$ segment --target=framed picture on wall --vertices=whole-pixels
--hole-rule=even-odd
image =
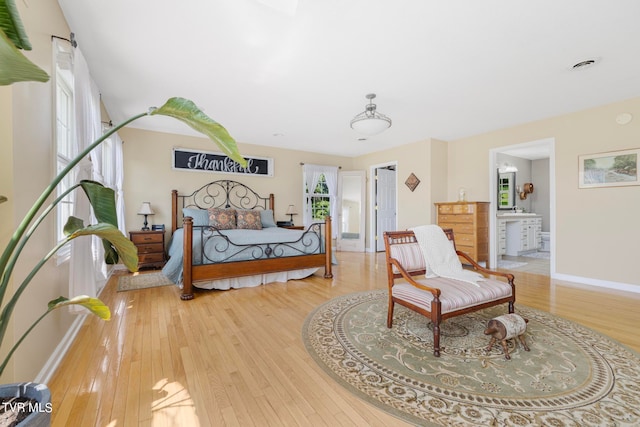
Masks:
[[[579,188],[614,187],[621,186],[640,185],[640,181],[638,173],[638,161],[640,154],[640,148],[633,149],[592,154],[584,155],[579,155]]]

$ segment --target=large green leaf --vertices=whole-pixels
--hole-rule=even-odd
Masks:
[[[100,299],[84,295],[80,296],[77,296],[71,299],[66,298],[61,296],[56,299],[49,302],[48,307],[49,311],[65,306],[74,305],[80,305],[88,309],[92,313],[104,320],[110,320],[111,314],[109,307],[104,304]]]
[[[89,199],[95,215],[98,222],[111,224],[117,227],[118,225],[114,191],[98,182],[89,180],[82,180],[80,185]],[[108,240],[104,239],[102,241],[105,253],[105,262],[110,265],[118,263],[119,255],[117,251]]]
[[[31,50],[32,48],[29,41],[14,0],[0,0],[0,28],[11,41],[16,48],[27,50]]]
[[[168,100],[162,107],[155,109],[150,112],[151,115],[163,115],[175,118],[182,121],[197,131],[206,135],[219,146],[226,155],[243,167],[247,167],[247,161],[240,154],[236,142],[222,125],[210,118],[203,112],[190,100],[177,97]]]
[[[116,226],[106,223],[100,223],[83,227],[82,221],[74,217],[70,217],[65,226],[65,231],[68,235],[70,240],[82,236],[91,235],[95,235],[109,242],[114,246],[122,261],[129,270],[133,272],[137,271],[138,259],[136,246],[126,237],[120,231]]]
[[[99,182],[88,180],[81,180],[80,185],[89,199],[95,215],[98,222],[102,222],[111,224],[117,227],[118,223],[116,210],[115,193],[111,188],[106,187]]]
[[[37,66],[27,58],[16,48],[11,40],[9,40],[4,32],[0,30],[0,85],[9,85],[13,83],[25,81],[32,81],[45,82],[50,79],[46,72]]]

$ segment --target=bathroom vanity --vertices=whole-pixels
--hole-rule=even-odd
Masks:
[[[542,216],[531,213],[511,213],[509,214],[498,214],[497,218],[498,248],[498,256],[505,255],[518,256],[530,252],[534,252],[540,249],[542,245]]]

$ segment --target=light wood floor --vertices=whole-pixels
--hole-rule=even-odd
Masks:
[[[282,426],[286,425],[321,426],[393,426],[406,424],[350,394],[325,374],[307,354],[301,339],[301,328],[306,317],[318,305],[338,295],[387,287],[383,254],[338,253],[339,265],[334,269],[335,279],[327,280],[319,277],[246,289],[198,293],[193,301],[180,301],[178,289],[172,286],[116,293],[116,278],[111,279],[101,297],[112,308],[112,321],[104,322],[92,317],[86,322],[69,352],[50,384],[53,407],[52,426],[131,426],[142,425],[165,426]],[[599,331],[639,352],[640,294],[607,291],[552,281],[546,276],[516,272],[517,303],[551,312]]]

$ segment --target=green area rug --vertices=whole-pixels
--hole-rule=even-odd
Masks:
[[[506,305],[449,319],[441,327],[441,345],[445,347],[440,358],[433,357],[433,337],[429,319],[396,304],[392,329],[386,328],[387,290],[358,293],[336,298],[315,309],[306,319],[302,333],[306,348],[317,363],[339,383],[364,400],[397,417],[413,424],[426,426],[640,426],[640,355],[605,336],[572,322],[538,310],[516,304],[516,312],[529,320],[525,337],[531,351],[527,352],[510,339],[509,345],[511,360],[505,360],[501,346],[496,344],[490,352],[484,351],[490,339],[483,332],[488,320],[506,312]]]
[[[124,291],[140,289],[163,286],[171,285],[175,284],[160,272],[153,272],[151,273],[147,273],[122,276],[118,278],[118,291]]]

